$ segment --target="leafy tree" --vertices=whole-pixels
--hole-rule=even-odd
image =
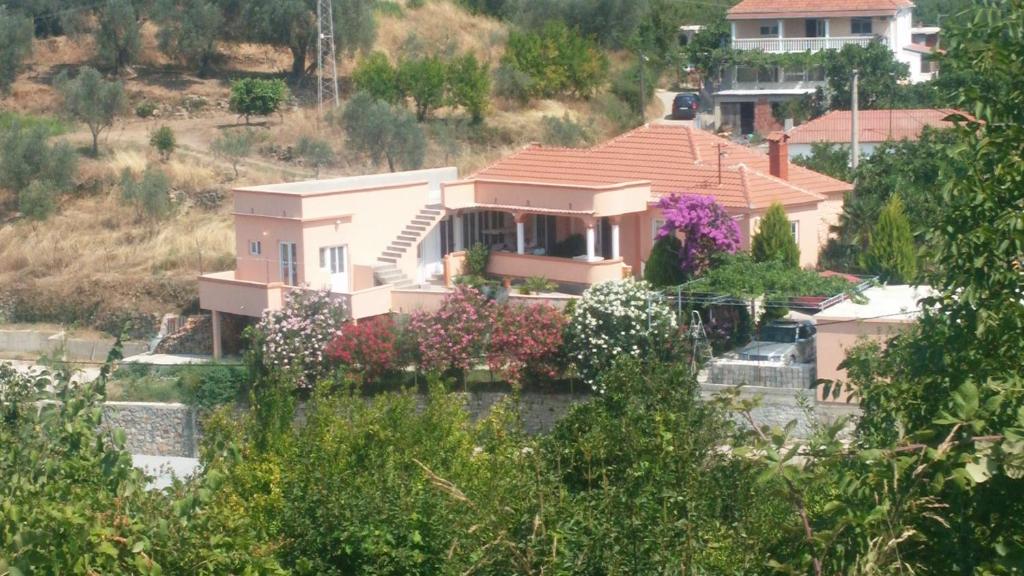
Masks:
[[[42,182],[48,190],[56,192],[67,192],[73,187],[77,161],[74,151],[67,143],[62,142],[50,145],[49,140],[51,133],[45,125],[37,124],[26,126],[21,121],[13,121],[11,125],[0,131],[0,185],[18,193],[27,188],[34,182]]]
[[[171,198],[171,186],[169,177],[161,170],[154,168],[147,168],[138,180],[126,169],[121,175],[122,197],[127,201],[135,205],[139,218],[144,217],[154,221],[162,220],[171,214],[175,208]]]
[[[730,27],[723,14],[714,19],[692,38],[685,48],[688,61],[708,79],[721,79],[724,68],[730,61],[732,56]]]
[[[6,94],[21,68],[23,61],[31,54],[33,33],[32,21],[28,18],[12,12],[7,7],[0,7],[0,92]]]
[[[681,285],[685,280],[685,276],[679,265],[680,253],[683,243],[674,235],[661,237],[655,241],[644,268],[644,280],[656,288]]]
[[[414,116],[404,109],[392,107],[385,102],[377,100],[365,93],[357,93],[347,104],[341,118],[349,142],[355,149],[365,153],[375,164],[386,159],[389,169],[393,172],[399,167],[406,169],[419,168],[422,164],[425,152],[426,139]]]
[[[162,160],[166,161],[176,148],[176,140],[172,129],[167,126],[162,126],[152,133],[150,140],[150,145],[157,150],[160,155]]]
[[[418,122],[424,121],[431,110],[443,104],[445,93],[445,63],[437,56],[423,56],[410,58],[401,61],[397,70],[398,83],[402,93],[412,98],[415,104],[416,116]]]
[[[319,178],[320,170],[322,166],[329,164],[334,160],[334,152],[327,141],[307,136],[303,136],[299,140],[296,146],[296,152],[305,162],[314,167],[315,171],[315,177]]]
[[[140,23],[132,0],[106,0],[99,11],[96,35],[97,52],[102,63],[112,68],[115,74],[119,74],[123,69],[134,62],[141,48]]]
[[[755,262],[764,262],[777,260],[790,267],[795,268],[799,267],[799,249],[783,206],[778,203],[773,203],[761,218],[758,229],[751,240],[751,254]]]
[[[531,95],[546,97],[567,94],[577,97],[590,97],[607,77],[608,59],[594,42],[575,32],[559,21],[551,21],[537,33],[514,31],[510,33],[502,64],[531,76]]]
[[[64,110],[69,116],[86,124],[89,128],[92,135],[92,156],[98,155],[98,137],[103,130],[113,125],[114,120],[127,104],[122,82],[112,82],[104,80],[98,71],[90,67],[83,67],[74,79],[69,79],[65,72],[57,78],[57,85],[64,98]]]
[[[473,123],[480,123],[488,107],[490,95],[491,83],[488,67],[486,63],[478,61],[475,55],[470,52],[462,56],[457,57],[448,63],[446,75],[449,98],[453,105],[462,107],[469,113]]]
[[[52,214],[56,208],[56,192],[49,183],[36,179],[18,193],[18,210],[26,217],[33,220],[44,220]]]
[[[217,3],[207,0],[159,0],[155,11],[160,27],[157,36],[160,50],[169,56],[183,61],[196,68],[200,76],[206,76],[210,71],[214,60],[217,55],[217,41],[222,35],[225,21],[223,13]]]
[[[250,40],[287,48],[292,54],[291,76],[296,79],[306,72],[307,56],[316,51],[316,3],[308,0],[252,0],[241,4],[239,11],[239,21],[244,23],[243,35]],[[353,54],[356,50],[368,48],[372,44],[376,31],[373,9],[376,2],[372,0],[333,0],[334,32],[336,49],[342,54]]]
[[[859,104],[860,109],[885,108],[895,106],[899,89],[899,85],[909,77],[908,65],[897,61],[888,46],[881,42],[873,41],[865,47],[849,44],[831,54],[824,61],[831,108],[848,110],[851,106],[851,87],[853,70],[857,68],[859,75],[858,82]]]
[[[260,139],[260,135],[250,129],[243,129],[226,131],[217,138],[211,142],[211,149],[214,153],[227,159],[231,163],[234,173],[234,178],[238,179],[238,164],[244,158],[250,155],[253,148]]]
[[[877,223],[869,238],[868,248],[864,255],[864,267],[873,274],[877,274],[884,282],[898,284],[915,281],[917,272],[917,263],[916,248],[909,223],[904,212],[903,205],[898,195],[892,195],[882,210]]]
[[[849,182],[853,181],[850,165],[850,151],[848,146],[840,144],[825,142],[816,142],[811,145],[811,151],[809,156],[799,155],[793,158],[793,163],[843,181]]]
[[[649,65],[645,64],[644,69],[645,81],[643,94],[640,93],[640,65],[634,64],[624,70],[614,78],[612,82],[611,93],[623,101],[633,106],[640,118],[644,117],[641,107],[646,108],[646,105],[653,97],[658,75]]]
[[[505,64],[501,64],[494,72],[494,89],[495,95],[523,106],[529,102],[531,96],[534,92],[532,77],[527,73]]]
[[[397,71],[388,60],[387,56],[380,52],[372,52],[361,59],[352,74],[352,81],[357,91],[365,92],[377,99],[393,104],[398,102],[402,93],[399,84]]]
[[[248,125],[251,116],[268,116],[277,112],[289,96],[288,88],[282,80],[276,79],[267,80],[256,78],[246,78],[232,83],[229,104],[230,110],[244,117]]]

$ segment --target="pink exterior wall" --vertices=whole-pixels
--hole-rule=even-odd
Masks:
[[[823,223],[823,216],[819,203],[786,208],[786,213],[789,221],[796,221],[798,225],[798,247],[800,251],[800,267],[817,267],[819,251],[823,244],[819,238]],[[756,233],[761,219],[766,211],[766,208],[755,212],[738,222],[741,233],[741,249],[748,250],[752,236]]]
[[[573,211],[596,217],[613,216],[644,211],[650,195],[650,185],[646,181],[606,186],[572,186],[514,182],[472,181],[449,184],[444,187],[443,203],[450,210],[466,208],[482,204],[521,207],[525,213],[532,209]],[[471,188],[474,194],[470,198]]]
[[[902,321],[895,322],[874,320],[841,322],[837,320],[822,319],[817,327],[816,345],[817,349],[817,378],[838,381],[846,379],[846,371],[838,367],[845,358],[848,350],[860,342],[868,339],[883,342],[910,326],[912,322]],[[829,399],[829,401],[847,402],[849,394],[844,392],[838,399]],[[822,391],[819,387],[817,399],[822,400]]]
[[[203,275],[199,279],[198,288],[201,305],[205,309],[252,317],[260,317],[264,310],[275,310],[281,308],[283,295],[287,288],[279,284],[264,284],[235,279],[234,273],[229,271]]]
[[[501,252],[495,252],[490,255],[488,266],[488,272],[494,275],[524,278],[539,276],[558,282],[585,284],[594,284],[612,280],[622,280],[624,263],[621,259],[588,262],[579,260],[544,256],[524,255]]]

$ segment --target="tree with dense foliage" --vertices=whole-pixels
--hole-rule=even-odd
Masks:
[[[672,358],[677,328],[676,317],[646,282],[630,280],[611,281],[591,286],[574,305],[566,332],[566,350],[580,377],[597,391],[602,391],[600,377],[622,357],[650,360]]]
[[[57,192],[46,182],[36,179],[18,193],[18,209],[24,217],[34,220],[45,220],[55,211]]]
[[[241,160],[250,155],[255,144],[261,140],[260,135],[251,129],[244,128],[242,129],[228,130],[211,142],[211,150],[216,154],[225,158],[231,163],[234,173],[234,178],[238,179],[238,165]]]
[[[384,53],[375,51],[361,58],[352,74],[352,81],[356,91],[365,92],[377,99],[393,104],[398,102],[402,94],[398,80],[397,68],[393,67]]]
[[[578,34],[559,21],[551,21],[538,32],[510,32],[505,54],[502,58],[503,65],[526,74],[531,78],[530,87],[531,95],[545,97],[567,94],[576,97],[590,97],[605,80],[609,64],[607,57],[594,42]]]
[[[668,235],[655,240],[650,254],[644,267],[644,280],[656,288],[680,285],[686,280],[686,276],[679,265],[682,243],[676,235]]]
[[[830,142],[816,142],[811,145],[810,155],[799,155],[793,158],[793,163],[848,183],[853,181],[852,171],[850,167],[850,151],[849,146]]]
[[[205,76],[210,72],[217,53],[217,40],[223,36],[224,15],[217,3],[209,0],[158,0],[155,10],[156,19],[160,25],[157,37],[160,50],[165,54],[196,68],[198,75]]]
[[[74,119],[83,122],[89,127],[92,137],[92,156],[98,156],[98,139],[101,132],[112,125],[116,117],[126,106],[126,96],[121,81],[105,81],[98,71],[90,67],[82,67],[76,77],[71,79],[64,73],[57,77],[56,84],[64,99],[64,112]]]
[[[426,148],[426,140],[423,132],[413,115],[404,109],[391,106],[365,93],[359,92],[346,105],[340,121],[353,148],[364,153],[376,164],[385,159],[391,172],[395,172],[397,168],[414,169],[422,166]]]
[[[25,59],[31,54],[33,33],[32,23],[30,19],[12,11],[6,7],[0,7],[0,93],[7,93],[15,79]]]
[[[0,130],[0,186],[17,193],[27,188],[34,182],[42,182],[50,192],[61,193],[70,191],[73,187],[77,164],[77,157],[70,145],[65,142],[50,144],[51,133],[44,124],[26,124],[19,120],[13,120],[11,124]]]
[[[510,102],[523,106],[529,103],[531,97],[535,92],[533,87],[534,81],[530,75],[510,65],[502,64],[494,71],[494,91],[495,95]]]
[[[417,56],[404,59],[399,63],[397,70],[397,80],[401,93],[411,98],[414,103],[417,122],[423,122],[431,111],[444,103],[446,80],[445,76],[446,70],[445,64],[439,56]]]
[[[878,275],[883,282],[898,284],[913,282],[917,274],[917,250],[902,203],[898,195],[892,195],[879,215],[878,221],[869,236],[868,248],[863,257],[863,265],[870,273]]]
[[[315,53],[317,44],[316,31],[316,3],[305,0],[251,0],[240,4],[238,21],[245,24],[241,34],[249,40],[283,47],[289,50],[292,56],[291,75],[297,79],[307,72],[307,56]],[[339,54],[351,54],[360,49],[367,49],[372,43],[377,32],[373,10],[376,0],[333,0],[334,32],[335,46]]]
[[[662,211],[666,222],[658,231],[658,238],[681,232],[685,240],[679,254],[679,267],[688,278],[698,276],[707,269],[713,256],[720,253],[733,253],[740,248],[739,231],[737,224],[711,196],[673,194],[659,200],[659,207]]]
[[[298,156],[303,159],[306,164],[314,167],[315,173],[315,177],[319,178],[321,167],[329,164],[334,161],[334,152],[329,143],[325,140],[313,137],[304,136],[299,139],[296,145],[295,151]]]
[[[778,261],[791,268],[799,268],[799,249],[789,221],[783,206],[779,203],[773,203],[765,213],[761,219],[757,230],[751,239],[751,254],[754,262]]]
[[[828,90],[831,108],[849,110],[851,106],[851,88],[853,69],[859,70],[858,86],[859,104],[860,109],[879,109],[891,107],[895,105],[900,83],[906,81],[909,76],[908,65],[897,61],[887,44],[877,41],[872,41],[866,46],[847,44],[824,61],[825,73],[828,80]]]
[[[98,57],[103,64],[111,68],[115,75],[134,62],[141,49],[140,21],[132,0],[107,0],[101,5],[98,16],[98,26],[95,33]]]
[[[166,161],[176,148],[176,139],[173,130],[167,126],[162,126],[151,134],[150,141],[150,145],[159,153],[161,160]]]
[[[449,101],[452,105],[461,107],[470,114],[471,121],[475,124],[481,123],[489,105],[491,86],[490,72],[487,63],[479,61],[473,53],[467,53],[453,59],[447,63],[446,77]]]
[[[288,98],[290,94],[286,84],[281,79],[272,79],[246,78],[232,83],[229,101],[229,109],[245,118],[246,124],[248,124],[251,116],[268,116],[278,111]]]

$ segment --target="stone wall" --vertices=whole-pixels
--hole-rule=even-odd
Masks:
[[[816,365],[812,363],[801,363],[786,365],[750,361],[734,360],[717,360],[709,366],[709,382],[729,386],[754,386],[768,388],[801,389],[807,389],[811,388],[816,379]]]
[[[123,429],[126,434],[126,449],[133,454],[161,456],[193,457],[197,455],[198,430],[194,411],[187,405],[176,403],[106,402],[103,409],[104,426]]]
[[[134,454],[165,456],[194,457],[198,452],[198,444],[202,429],[191,407],[181,404],[109,402],[104,405],[104,418],[106,425],[123,429],[126,433],[128,450]],[[757,423],[767,426],[784,426],[793,419],[797,421],[795,433],[800,436],[809,433],[814,417],[826,423],[834,422],[837,417],[857,414],[857,406],[816,404],[812,390],[800,390],[753,387],[743,387],[741,397],[761,397],[761,403],[752,413]],[[524,430],[531,435],[552,431],[555,424],[575,404],[590,401],[590,394],[568,393],[523,392],[520,398],[520,411]],[[494,405],[508,397],[506,392],[468,392],[459,394],[464,397],[467,409],[474,420],[486,416]],[[719,385],[703,385],[702,394],[707,398],[730,387]],[[811,407],[814,416],[809,415],[802,402]]]

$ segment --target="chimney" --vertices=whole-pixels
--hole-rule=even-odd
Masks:
[[[771,175],[784,180],[788,180],[788,170],[789,166],[788,147],[787,143],[789,136],[782,132],[773,132],[767,138],[769,145],[769,166]]]

